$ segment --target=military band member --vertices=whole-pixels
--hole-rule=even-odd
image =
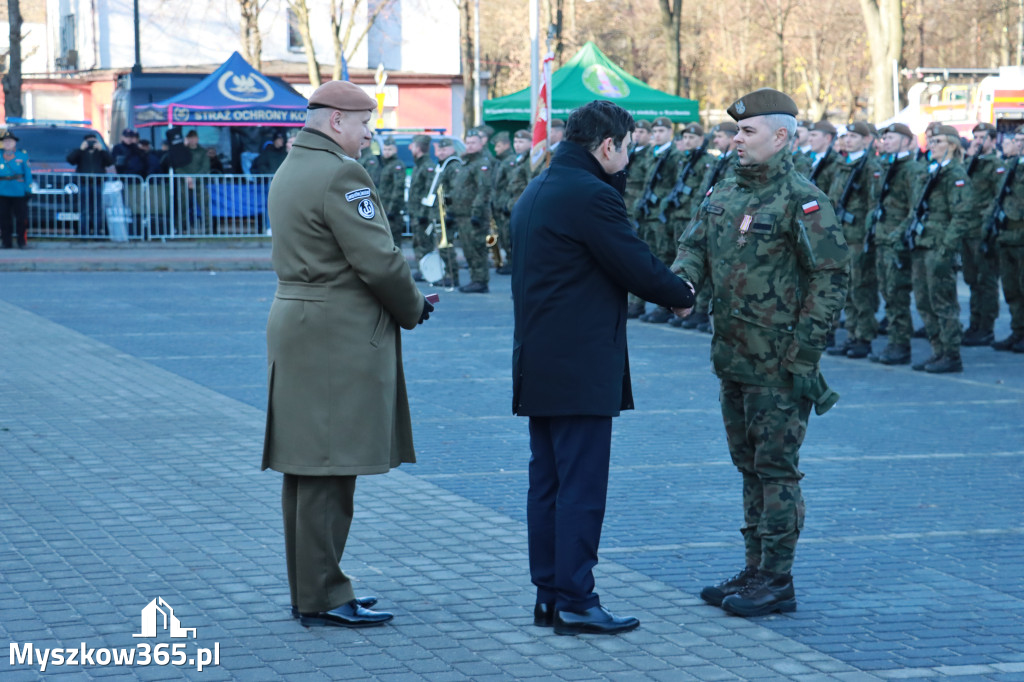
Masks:
[[[491,201],[492,217],[496,228],[498,249],[505,252],[504,262],[501,267],[496,267],[496,274],[511,274],[510,262],[511,258],[510,237],[509,233],[511,176],[515,168],[515,162],[516,156],[508,132],[500,131],[494,137],[494,171]]]
[[[406,172],[405,165],[397,155],[397,147],[393,136],[387,136],[383,141],[381,146],[379,195],[390,224],[396,246],[401,246],[401,240],[404,229],[403,211],[405,204],[405,188]]]
[[[406,206],[406,214],[409,218],[410,228],[413,234],[413,247],[416,263],[434,249],[434,243],[427,230],[431,220],[431,209],[422,203],[429,193],[435,176],[435,168],[429,153],[431,141],[430,135],[421,134],[413,137],[408,148],[414,159]],[[417,265],[413,272],[414,280],[424,281]]]
[[[989,346],[994,340],[994,325],[999,312],[999,292],[998,249],[994,244],[986,250],[984,227],[985,219],[991,215],[1000,179],[999,168],[1006,168],[996,152],[997,130],[993,124],[982,122],[973,127],[973,139],[968,150],[967,173],[971,181],[974,207],[970,230],[965,237],[961,246],[964,280],[971,290],[969,328],[963,333],[962,346]]]
[[[1006,193],[1002,200],[1002,211],[1005,217],[997,238],[999,251],[1000,271],[1005,299],[1010,311],[1011,319],[1010,323],[1011,331],[1009,336],[991,344],[997,350],[1024,353],[1024,169],[1020,163],[1024,149],[1024,126],[1019,126],[1012,141],[1009,137],[1004,141],[1005,169],[1002,182],[1006,182]]]
[[[438,164],[435,168],[436,184],[434,193],[435,201],[431,209],[431,221],[438,225],[438,230],[431,236],[435,242],[441,238],[440,229],[440,203],[437,199],[437,188],[443,189],[446,218],[446,231],[450,246],[439,250],[446,274],[444,280],[432,283],[436,286],[458,287],[460,278],[456,252],[454,244],[458,227],[457,220],[453,220],[449,212],[452,201],[452,195],[457,191],[458,177],[464,170],[463,161],[456,155],[453,141],[449,138],[441,138],[433,145]]]

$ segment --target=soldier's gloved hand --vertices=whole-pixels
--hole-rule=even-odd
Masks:
[[[422,324],[423,322],[429,319],[430,313],[434,311],[434,306],[428,301],[424,297],[423,305],[423,309],[418,324]]]
[[[818,362],[822,353],[821,349],[801,345],[798,341],[794,341],[790,347],[782,366],[793,375],[793,399],[809,398],[814,391],[818,374]]]

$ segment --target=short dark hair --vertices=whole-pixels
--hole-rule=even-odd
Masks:
[[[572,111],[565,126],[564,138],[568,141],[581,146],[590,151],[597,149],[605,139],[611,138],[616,147],[620,147],[625,137],[636,129],[635,120],[630,113],[612,102],[605,100],[594,100]]]

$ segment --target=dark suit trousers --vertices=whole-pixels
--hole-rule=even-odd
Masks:
[[[283,474],[282,499],[288,576],[291,593],[291,603],[297,606],[301,613],[328,611],[350,601],[355,598],[350,580],[339,567],[353,517],[353,504],[356,476],[306,476]]]
[[[605,509],[610,455],[611,417],[586,416],[530,417],[530,442],[529,487],[527,508],[529,555],[532,582],[537,586],[537,602],[555,604],[558,610],[581,612],[600,604],[592,571],[598,560],[597,555]]]

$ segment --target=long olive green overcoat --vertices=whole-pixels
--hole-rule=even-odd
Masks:
[[[269,390],[263,468],[298,475],[359,475],[383,473],[403,462],[415,462],[410,414],[403,371],[399,325],[409,330],[418,324],[425,304],[403,255],[394,245],[391,231],[376,191],[365,169],[325,135],[304,128],[270,185],[269,208],[273,244],[272,259],[279,281],[267,328]]]

